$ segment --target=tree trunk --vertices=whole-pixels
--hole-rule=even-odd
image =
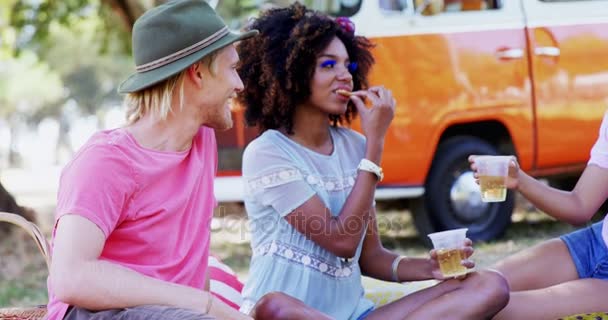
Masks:
[[[13,196],[3,187],[1,183],[0,184],[0,211],[8,212],[13,213],[19,213],[20,209],[15,200]]]
[[[16,122],[18,121],[15,115],[12,115],[9,119],[8,124],[9,122],[10,137],[9,144],[8,163],[9,167],[15,167],[21,165],[19,155],[16,151],[18,142],[18,132]]]
[[[136,19],[145,12],[149,8],[145,7],[141,1],[133,0],[101,0],[111,7],[114,12],[119,16],[124,23],[125,27],[130,31],[132,31],[132,27]],[[158,0],[154,3],[157,4],[165,1],[158,1]]]
[[[34,211],[30,208],[19,206],[12,195],[3,187],[0,182],[0,211],[12,213],[15,213],[36,224],[36,216]],[[8,224],[2,223],[0,226],[0,236],[4,235],[8,233],[10,229]]]

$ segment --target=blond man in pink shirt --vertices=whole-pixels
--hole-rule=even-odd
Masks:
[[[233,43],[253,35],[256,31],[240,34],[231,32],[210,6],[203,0],[170,1],[147,12],[135,22],[133,33],[133,47],[136,72],[120,85],[119,91],[126,94],[128,126],[97,133],[80,149],[61,174],[53,242],[53,253],[49,280],[49,319],[252,319],[211,296],[205,288],[212,212],[216,204],[213,192],[213,181],[217,165],[217,152],[214,129],[224,130],[233,126],[228,102],[244,87],[235,68],[239,58]]]
[[[608,215],[603,220],[571,233],[544,242],[531,248],[518,253],[498,263],[495,267],[506,277],[511,290],[509,304],[493,319],[532,319],[539,320],[560,318],[567,315],[608,310],[608,300],[606,296],[608,289]],[[518,191],[540,210],[559,220],[575,225],[587,224],[608,198],[608,112],[602,122],[597,141],[592,149],[587,166],[572,191],[564,191],[553,188],[531,177],[519,168],[516,161],[512,161],[507,186]],[[474,155],[469,160],[473,162]],[[475,164],[471,169],[476,170]]]

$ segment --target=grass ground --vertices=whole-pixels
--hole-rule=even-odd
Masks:
[[[9,235],[0,235],[0,286],[0,307],[13,306],[29,306],[47,303],[46,286],[46,267],[32,240],[23,232],[14,231]],[[573,230],[573,227],[550,219],[545,215],[536,211],[518,209],[513,217],[513,222],[502,239],[475,244],[476,251],[473,257],[479,267],[483,268],[506,256],[545,240]],[[247,268],[250,257],[249,237],[247,229],[247,223],[242,213],[242,206],[232,205],[224,209],[214,221],[211,250],[218,255],[244,279],[247,277]],[[387,247],[407,256],[425,256],[428,250],[418,238],[410,219],[410,215],[400,207],[379,205],[379,214],[401,226],[398,230],[386,228],[380,230],[383,243]],[[41,225],[46,226],[50,225],[49,221],[41,221]]]

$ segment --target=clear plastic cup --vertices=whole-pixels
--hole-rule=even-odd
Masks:
[[[505,201],[507,193],[506,180],[508,173],[509,164],[512,159],[512,156],[479,156],[474,158],[474,161],[477,168],[482,201],[487,202],[500,202]]]
[[[467,228],[461,228],[428,234],[429,239],[430,238],[437,253],[440,270],[444,277],[449,278],[464,275],[468,272],[467,268],[460,263],[464,258],[462,251],[466,237]]]

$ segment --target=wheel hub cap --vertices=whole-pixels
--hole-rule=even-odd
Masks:
[[[472,222],[480,218],[490,205],[481,201],[481,193],[478,185],[475,181],[474,175],[472,171],[467,171],[460,175],[454,182],[450,191],[450,197],[455,213],[459,219],[469,222]]]

